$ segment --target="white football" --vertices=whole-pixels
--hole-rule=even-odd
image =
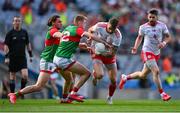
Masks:
[[[105,52],[106,50],[105,45],[102,43],[96,43],[95,46],[95,54],[101,54]]]

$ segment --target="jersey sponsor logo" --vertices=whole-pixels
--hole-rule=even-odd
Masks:
[[[15,40],[18,38],[14,37],[11,39]]]

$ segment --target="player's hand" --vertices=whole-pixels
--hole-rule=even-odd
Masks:
[[[86,49],[88,47],[86,43],[79,43],[79,48]]]
[[[133,47],[131,51],[132,54],[136,54],[137,53],[137,49]]]
[[[166,46],[166,42],[164,41],[159,44],[158,45],[159,49],[161,49],[165,47]]]
[[[9,64],[10,60],[9,58],[5,58],[5,62],[4,60],[5,64]]]
[[[110,44],[106,42],[104,43],[106,47],[107,48],[111,48],[114,47]]]
[[[91,53],[92,52],[92,48],[91,47],[87,47],[87,50]]]
[[[87,40],[87,45],[91,45],[92,39],[90,36]]]

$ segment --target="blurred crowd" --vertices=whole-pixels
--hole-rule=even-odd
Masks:
[[[155,8],[159,9],[160,13],[159,19],[165,23],[166,23],[168,27],[173,38],[170,44],[162,52],[162,67],[163,71],[169,75],[173,72],[180,74],[179,70],[180,68],[180,15],[180,0],[1,0],[0,5],[2,6],[1,10],[0,23],[0,28],[1,32],[0,34],[1,38],[4,38],[4,34],[11,28],[8,27],[11,22],[12,21],[10,17],[19,14],[23,16],[25,25],[23,26],[28,29],[33,47],[34,53],[40,54],[44,46],[43,38],[46,30],[47,29],[46,24],[48,17],[55,13],[60,15],[64,27],[71,24],[73,17],[77,14],[83,14],[88,16],[88,23],[87,28],[93,25],[97,22],[102,21],[106,21],[113,16],[119,17],[119,28],[122,33],[123,38],[121,47],[119,49],[119,54],[126,54],[126,55],[130,54],[130,50],[133,45],[136,38],[139,26],[140,25],[146,22],[147,11],[151,8]]]
[[[55,13],[59,13],[63,22],[63,25],[66,26],[72,22],[74,15],[81,13],[87,15],[89,18],[87,27],[89,27],[100,21],[107,21],[110,17],[115,16],[120,17],[119,23],[120,29],[123,34],[123,40],[125,45],[122,47],[124,52],[128,52],[124,49],[133,44],[128,42],[134,42],[135,38],[136,38],[139,25],[146,22],[146,17],[147,11],[151,8],[155,8],[159,9],[160,13],[159,19],[167,24],[168,27],[171,32],[174,39],[174,43],[176,42],[174,49],[176,51],[180,51],[180,47],[176,44],[179,44],[180,26],[180,12],[180,0],[84,0],[30,0],[5,0],[2,4],[1,3],[3,12],[12,11],[20,14],[24,17],[24,21],[27,26],[36,26],[33,24],[41,24],[46,26],[47,17]],[[7,21],[9,20],[4,20]]]

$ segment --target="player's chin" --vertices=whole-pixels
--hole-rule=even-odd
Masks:
[[[152,25],[155,25],[156,23],[156,21],[150,21],[151,26]]]

